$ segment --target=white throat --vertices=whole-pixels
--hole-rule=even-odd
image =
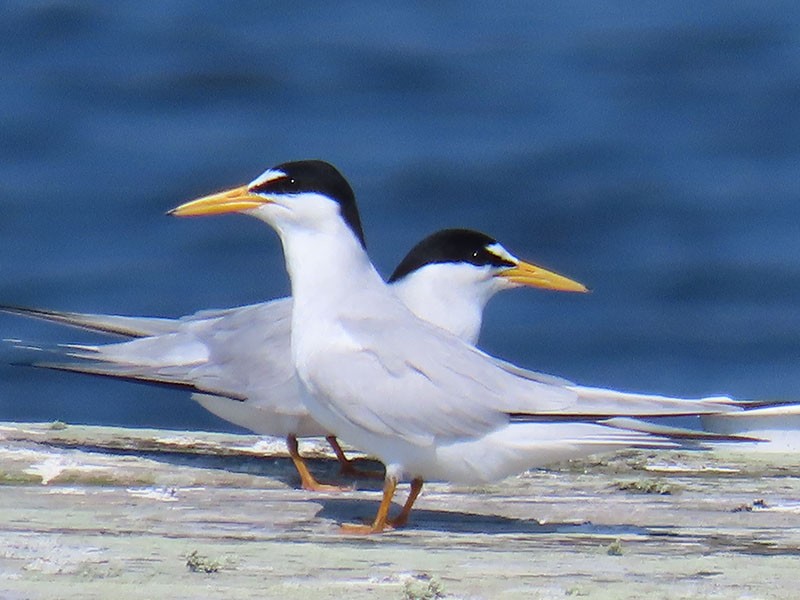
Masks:
[[[382,280],[374,268],[362,246],[343,222],[340,231],[320,232],[301,230],[278,232],[282,239],[288,273],[290,278],[295,311],[304,311],[307,307],[344,301],[354,288],[380,286],[384,285]],[[324,289],[324,297],[320,296]]]
[[[293,361],[300,379],[308,386],[308,360],[319,353],[325,353],[333,347],[350,344],[349,336],[341,323],[352,314],[368,314],[373,296],[394,298],[373,266],[360,242],[342,219],[327,219],[322,227],[310,227],[288,221],[273,224],[283,244],[287,269],[290,278],[293,301],[291,345]]]
[[[443,263],[427,265],[401,279],[393,284],[392,288],[397,296],[417,317],[446,330],[469,344],[475,345],[479,337],[484,309],[489,300],[500,288],[495,279],[489,275],[482,277],[475,267],[468,265]]]

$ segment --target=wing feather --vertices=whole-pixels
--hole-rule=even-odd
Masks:
[[[514,377],[491,364],[481,352],[437,328],[416,319],[391,322],[383,315],[379,318],[358,317],[341,319],[341,336],[329,336],[327,352],[314,352],[304,372],[307,384],[313,393],[330,399],[329,407],[345,419],[378,435],[399,435],[419,445],[431,444],[434,440],[453,441],[481,436],[507,423],[510,413],[533,408],[556,411],[572,405],[576,395],[565,388]],[[515,385],[524,387],[526,395],[507,393]]]
[[[169,384],[239,399],[247,399],[249,404],[285,415],[304,415],[308,412],[301,403],[290,352],[291,299],[285,298],[270,302],[228,309],[203,311],[175,320],[157,320],[163,325],[161,333],[117,343],[97,345],[66,345],[61,347],[61,355],[82,361],[87,364],[39,363],[44,367],[98,374],[123,379]]]
[[[592,421],[617,417],[643,417],[715,413],[739,410],[728,398],[689,400],[649,395],[631,394],[578,386],[563,380],[518,368],[493,358],[436,327],[410,316],[410,312],[396,306],[373,316],[363,309],[371,304],[365,299],[358,315],[344,309],[337,320],[338,335],[328,335],[327,351],[310,353],[305,364],[298,363],[304,381],[318,398],[323,397],[327,406],[341,417],[375,434],[382,435],[399,435],[420,444],[430,444],[433,440],[452,441],[483,435],[508,422],[513,414],[514,420],[547,420],[556,416],[559,420]]]

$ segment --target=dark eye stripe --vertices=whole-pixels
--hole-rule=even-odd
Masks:
[[[479,266],[488,265],[498,267],[512,267],[516,265],[511,261],[501,257],[484,247],[474,252],[472,256],[472,260],[466,261]]]
[[[297,183],[296,179],[286,176],[272,179],[252,187],[249,191],[256,193],[289,194],[301,191]]]

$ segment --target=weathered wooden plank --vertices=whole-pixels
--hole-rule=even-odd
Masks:
[[[280,440],[265,441],[253,436],[92,427],[7,424],[0,426],[0,576],[1,598],[311,598],[434,597],[438,588],[448,597],[491,598],[560,598],[578,595],[593,598],[795,598],[800,555],[800,456],[758,453],[629,452],[534,471],[480,488],[427,483],[408,529],[363,539],[340,535],[337,523],[370,518],[377,506],[379,481],[357,481],[359,490],[340,494],[313,494],[294,489],[297,479]],[[305,442],[302,450],[311,457],[311,468],[329,481],[337,478],[337,468],[321,442]]]

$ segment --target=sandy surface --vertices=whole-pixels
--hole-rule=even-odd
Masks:
[[[120,600],[127,598],[530,598],[797,598],[800,567],[800,455],[732,452],[631,452],[534,471],[482,488],[427,483],[407,529],[369,538],[342,536],[337,525],[371,518],[378,505],[380,481],[357,481],[357,490],[336,494],[307,493],[296,489],[297,479],[281,442],[252,436],[11,423],[0,425],[0,599],[98,598]],[[345,483],[321,441],[306,441],[300,445],[320,479]]]

